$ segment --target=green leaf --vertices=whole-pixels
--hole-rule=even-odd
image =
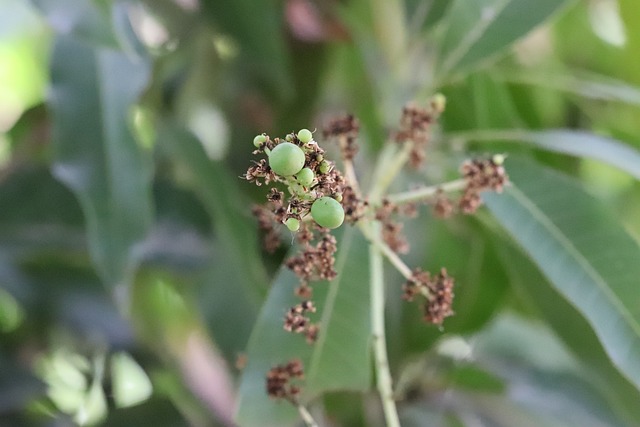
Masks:
[[[438,75],[445,78],[451,74],[467,72],[505,50],[509,46],[548,18],[566,4],[567,0],[541,0],[534,2],[527,0],[456,0],[450,10],[443,23],[446,29],[439,52]]]
[[[142,403],[151,396],[153,389],[150,379],[142,368],[131,356],[124,352],[119,352],[111,356],[111,374],[113,389],[113,396],[117,407],[120,408],[132,406]]]
[[[240,187],[243,183],[236,178],[242,173],[231,174],[223,163],[210,160],[200,142],[190,133],[171,123],[160,128],[159,147],[165,150],[198,196],[212,218],[214,226],[215,246],[210,268],[205,277],[199,295],[202,311],[217,343],[223,348],[227,357],[231,358],[245,348],[261,297],[268,283],[267,275],[261,260],[257,227],[251,214],[250,205],[241,195]],[[229,324],[235,325],[230,329]]]
[[[563,70],[541,70],[529,71],[525,69],[508,69],[493,74],[496,79],[512,83],[538,86],[553,89],[591,99],[606,101],[614,101],[636,106],[640,106],[640,88],[634,85],[621,80],[598,74],[575,69]]]
[[[640,399],[640,393],[612,364],[599,340],[585,318],[569,302],[562,298],[542,274],[522,252],[506,239],[500,239],[495,236],[494,242],[509,276],[509,283],[523,302],[539,313],[556,334],[582,363],[586,369],[586,375],[608,399],[608,403],[612,410],[628,418],[631,425],[640,424],[640,409],[637,404]]]
[[[150,192],[151,168],[150,160],[137,144],[130,128],[129,111],[148,79],[149,65],[143,58],[131,58],[116,50],[91,46],[68,36],[59,36],[56,41],[51,66],[54,158],[53,169],[54,175],[71,189],[79,200],[86,218],[91,253],[98,272],[105,283],[112,286],[123,281],[132,267],[131,252],[134,245],[144,237],[152,219],[152,210]]]
[[[484,199],[495,217],[528,254],[555,288],[582,313],[594,330],[614,364],[636,387],[640,387],[640,307],[635,301],[637,294],[637,279],[640,275],[640,247],[619,224],[615,217],[571,180],[555,172],[521,160],[511,159],[507,166],[513,185],[503,194],[485,194]]]
[[[615,139],[582,131],[564,130],[530,131],[529,130],[481,130],[466,132],[451,133],[446,137],[452,140],[459,139],[484,143],[499,142],[517,142],[529,144],[535,147],[564,154],[595,159],[616,167],[640,179],[640,152],[629,146]]]
[[[370,375],[369,288],[366,257],[366,241],[353,229],[348,229],[338,237],[338,248],[336,267],[339,276],[330,283],[322,282],[314,284],[314,300],[317,304],[321,325],[319,340],[312,346],[305,343],[304,337],[282,331],[283,315],[287,309],[300,301],[292,294],[299,281],[290,270],[283,268],[277,278],[256,324],[247,349],[248,363],[243,372],[240,388],[240,399],[236,416],[238,423],[243,426],[282,426],[292,424],[298,416],[296,411],[289,403],[272,401],[267,395],[265,389],[265,377],[268,369],[297,357],[303,361],[307,380],[302,384],[304,392],[303,402],[329,390],[361,390],[369,388]]]

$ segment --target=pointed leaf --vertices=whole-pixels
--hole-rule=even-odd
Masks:
[[[118,51],[106,48],[92,47],[69,36],[59,36],[56,42],[51,65],[54,157],[53,171],[57,178],[71,188],[80,202],[86,218],[91,252],[96,267],[105,283],[113,285],[122,281],[131,267],[130,255],[133,245],[144,237],[150,223],[152,214],[150,195],[151,165],[149,159],[137,144],[129,126],[129,110],[146,83],[149,72],[148,63],[141,58],[131,58]]]
[[[265,389],[265,375],[270,368],[296,357],[303,361],[307,378],[302,386],[304,391],[303,402],[327,390],[362,390],[368,388],[370,371],[369,290],[366,256],[366,244],[355,229],[347,229],[338,236],[338,250],[336,262],[337,278],[330,283],[321,282],[314,285],[314,300],[317,304],[321,325],[319,340],[312,346],[305,343],[304,337],[285,332],[282,328],[284,311],[299,302],[292,292],[299,282],[290,270],[283,268],[274,284],[253,331],[248,349],[248,363],[243,372],[240,388],[240,400],[236,419],[241,426],[280,426],[291,425],[298,417],[296,410],[286,402],[277,402],[268,398]]]
[[[516,130],[482,130],[449,134],[447,138],[454,139],[459,138],[467,141],[488,142],[519,142],[529,144],[535,147],[555,152],[598,160],[618,168],[640,179],[640,151],[633,148],[615,139],[586,132],[560,129],[543,131]]]
[[[533,2],[526,0],[456,0],[444,21],[446,28],[443,40],[440,46],[438,70],[440,76],[445,77],[449,74],[467,71],[498,54],[548,18],[566,4],[567,0],[541,0]]]
[[[556,289],[580,311],[594,330],[614,364],[636,387],[640,387],[640,306],[638,302],[637,280],[640,275],[640,246],[623,229],[612,214],[567,177],[525,161],[513,159],[506,165],[514,185],[503,194],[486,194],[484,198],[493,215],[529,255]]]

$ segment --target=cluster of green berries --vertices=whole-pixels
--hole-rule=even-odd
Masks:
[[[319,183],[318,175],[326,175],[332,170],[332,164],[323,158],[322,151],[314,140],[312,132],[307,129],[302,129],[295,134],[289,134],[282,140],[277,138],[272,142],[266,134],[257,135],[253,141],[255,147],[268,155],[268,171],[273,173],[272,179],[285,183],[288,187],[290,194],[299,202],[294,204],[299,212],[306,215],[305,209],[299,208],[310,204],[309,212],[313,220],[321,227],[332,229],[339,227],[344,221],[345,213],[340,201],[340,193],[329,196],[317,193],[314,189]],[[299,231],[302,215],[288,215],[283,221],[290,231]],[[259,176],[260,172],[249,170],[247,174],[248,179],[255,178],[251,174]],[[266,174],[263,169],[262,174]]]

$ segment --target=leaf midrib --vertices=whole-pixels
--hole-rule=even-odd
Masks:
[[[549,233],[569,254],[583,269],[601,291],[612,306],[619,312],[621,316],[631,328],[638,338],[640,336],[640,325],[634,320],[633,316],[627,308],[611,290],[604,279],[575,246],[571,242],[539,208],[522,192],[516,186],[512,186],[510,192],[518,202],[520,202],[531,214]]]

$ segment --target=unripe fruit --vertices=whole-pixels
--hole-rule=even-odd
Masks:
[[[328,173],[331,169],[331,163],[325,160],[323,160],[320,164],[318,168],[319,172],[322,174],[324,174]]]
[[[295,175],[297,182],[301,185],[305,187],[309,187],[313,182],[315,175],[311,169],[307,167],[305,167],[299,172]]]
[[[504,163],[506,156],[502,154],[495,154],[491,159],[494,165],[499,166],[500,166]]]
[[[301,129],[297,134],[298,139],[303,143],[307,143],[311,141],[313,137],[312,132],[307,129]]]
[[[267,139],[266,135],[262,134],[261,134],[254,137],[253,142],[253,143],[256,148],[258,148],[263,144],[265,143]]]
[[[333,229],[338,227],[344,222],[344,211],[339,202],[332,198],[326,196],[316,200],[311,207],[311,214],[316,223],[322,227]]]
[[[285,224],[290,231],[294,232],[298,231],[300,227],[300,223],[298,219],[291,217],[292,218],[288,218],[285,222]]]
[[[269,154],[269,165],[276,174],[282,176],[289,176],[294,175],[300,171],[303,167],[305,162],[305,154],[299,147],[291,143],[284,142],[277,145]]]

